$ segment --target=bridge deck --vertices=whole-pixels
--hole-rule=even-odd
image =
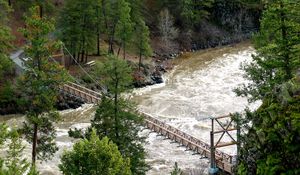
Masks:
[[[159,134],[163,135],[163,136],[184,146],[188,149],[193,151],[198,154],[204,157],[210,158],[210,145],[182,131],[181,131],[174,127],[165,123],[165,122],[159,120],[146,114],[142,114],[145,120],[145,127]],[[84,101],[88,103],[93,103],[98,104],[101,99],[101,94],[99,93],[74,83],[68,83],[61,87],[61,90],[65,93],[81,98]],[[234,162],[233,156],[225,153],[217,149],[216,149],[215,153],[217,167],[231,174],[233,173]]]

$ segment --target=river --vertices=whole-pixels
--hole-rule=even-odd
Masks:
[[[210,122],[209,117],[215,117],[235,112],[241,112],[247,105],[252,109],[256,108],[259,104],[253,104],[249,106],[247,99],[236,96],[232,90],[247,81],[243,77],[243,71],[240,70],[240,63],[251,61],[251,55],[255,53],[254,50],[249,43],[240,43],[240,44],[204,50],[192,53],[188,53],[174,61],[175,68],[164,76],[165,83],[134,90],[130,95],[133,101],[137,103],[140,111],[147,113],[192,135],[209,143]],[[175,160],[181,169],[189,172],[206,173],[208,166],[208,159],[200,159],[200,155],[192,155],[192,152],[187,151],[182,147],[175,143],[170,143],[170,140],[166,140],[162,137],[145,130],[141,134],[148,135],[147,143],[145,146],[147,153],[147,162],[151,165],[152,169],[146,174],[151,175],[161,175],[168,174],[172,170]],[[58,169],[59,158],[64,149],[69,149],[76,140],[69,138],[67,133],[70,127],[85,128],[90,125],[89,121],[93,116],[95,112],[95,107],[86,104],[77,109],[61,111],[63,121],[57,125],[57,143],[60,148],[52,160],[38,164],[39,169],[43,175],[57,174],[61,174]],[[22,116],[14,115],[2,117],[1,121],[5,121],[12,125],[20,125],[25,118]],[[235,155],[236,147],[232,146],[224,149],[227,153]],[[30,147],[28,146],[25,151],[27,156],[30,157]],[[225,141],[229,139],[225,137]]]

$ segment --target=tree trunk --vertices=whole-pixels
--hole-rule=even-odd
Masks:
[[[39,8],[40,18],[44,17],[43,16],[43,9],[42,5],[39,5]]]
[[[142,61],[142,52],[140,50],[139,57],[139,72],[140,72]]]
[[[102,10],[105,23],[105,24],[106,29],[108,29],[108,22],[106,12],[105,5],[106,1],[104,0],[102,0]]]
[[[118,84],[119,84],[117,75],[116,77],[115,88],[114,103],[114,108],[115,106],[114,110],[115,124],[115,130],[116,140],[119,140],[119,130],[118,128],[119,124],[118,120],[119,122],[118,117]],[[117,70],[116,64],[115,67],[115,74],[117,74],[117,72],[116,68]],[[117,143],[116,143],[117,145],[119,144]]]
[[[11,6],[12,4],[11,5],[11,0],[8,0],[8,5]]]
[[[292,78],[292,74],[290,64],[290,52],[289,54],[290,49],[288,45],[287,31],[287,27],[285,23],[286,19],[286,16],[284,12],[283,13],[284,5],[282,1],[281,0],[280,6],[281,10],[280,14],[281,22],[281,31],[283,43],[283,53],[284,59],[283,57],[285,64],[284,63],[285,74],[286,72],[285,78],[286,80],[290,80]]]
[[[85,50],[82,50],[81,55],[81,63],[85,62],[84,61]]]
[[[77,60],[76,58],[78,64],[80,62],[80,58],[81,52],[78,52],[77,55]]]
[[[123,58],[125,61],[126,53],[125,54],[126,47],[125,49],[126,45],[124,40],[123,43]]]
[[[110,54],[114,54],[113,46],[114,40],[115,28],[115,24],[112,28],[111,33],[110,31],[109,42],[109,48],[108,53]]]
[[[97,56],[100,56],[100,32],[98,30],[100,29],[97,29]]]
[[[34,131],[32,141],[32,166],[35,166],[37,153],[37,143],[38,137],[37,135],[38,131],[38,127],[36,122],[34,125]]]
[[[97,56],[100,56],[100,26],[99,21],[100,23],[100,19],[99,15],[100,17],[99,9],[100,11],[99,6],[97,6],[97,12],[96,10],[97,16]]]
[[[85,57],[85,63],[87,63],[88,56],[88,52],[86,52]]]

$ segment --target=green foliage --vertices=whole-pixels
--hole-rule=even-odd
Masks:
[[[210,7],[211,7],[214,0],[199,1],[189,0],[179,0],[179,4],[180,14],[181,20],[182,20],[184,25],[191,27],[194,25],[198,25],[200,21],[204,18],[206,18],[209,16],[209,12],[206,10]]]
[[[129,159],[124,159],[118,149],[118,146],[111,141],[106,137],[105,137],[100,140],[96,134],[96,131],[93,129],[89,140],[85,139],[78,142],[73,146],[73,150],[67,151],[62,155],[61,159],[61,163],[59,166],[60,170],[66,175],[78,175],[82,174],[95,175],[103,174],[108,175],[128,175],[132,174],[130,170],[130,163]]]
[[[60,38],[65,44],[75,58],[82,62],[83,62],[85,58],[85,62],[88,54],[94,51],[96,43],[97,34],[95,29],[99,27],[99,22],[96,16],[97,8],[99,11],[99,8],[96,0],[84,0],[86,1],[78,0],[67,0],[63,9],[62,9],[59,21],[59,27],[61,31]]]
[[[1,124],[0,129],[1,133],[0,144],[1,149],[5,140],[9,139],[8,148],[8,149],[5,156],[1,156],[0,161],[0,175],[22,175],[26,173],[29,168],[30,165],[25,158],[21,158],[23,157],[23,153],[25,146],[22,145],[22,139],[20,138],[18,133],[16,129],[9,131],[8,132],[8,128],[5,124]]]
[[[183,173],[179,167],[178,168],[178,164],[179,163],[175,162],[174,168],[171,173],[171,175],[183,175]]]
[[[142,62],[142,56],[146,56],[146,57],[151,55],[152,54],[152,50],[150,44],[150,34],[149,29],[146,25],[144,21],[140,19],[137,23],[135,29],[136,29],[135,34],[136,32],[136,37],[135,41],[138,49],[140,58],[139,61],[139,69],[140,69]]]
[[[18,10],[22,10],[20,11],[26,12],[30,11],[30,8],[34,6],[39,6],[39,13],[40,17],[44,16],[45,12],[48,15],[52,13],[55,9],[54,6],[53,1],[45,0],[24,0],[18,1],[18,0],[12,5]]]
[[[125,158],[130,158],[131,170],[133,174],[144,174],[148,170],[148,166],[145,162],[145,152],[142,144],[143,144],[145,139],[138,134],[141,130],[143,120],[141,116],[137,115],[134,105],[127,99],[121,97],[121,93],[126,91],[132,83],[132,73],[128,64],[123,60],[121,60],[111,55],[108,60],[103,64],[98,64],[96,70],[100,70],[97,74],[104,82],[104,83],[108,88],[111,98],[104,96],[103,97],[99,105],[94,118],[91,122],[93,127],[97,129],[97,133],[100,138],[107,136],[115,143],[117,144],[120,151]]]
[[[133,80],[131,75],[132,71],[130,66],[128,65],[126,61],[120,59],[113,55],[109,55],[105,61],[104,63],[98,62],[95,69],[95,73],[103,84],[107,86],[108,89],[111,94],[119,96],[121,94],[120,93],[124,92],[129,89],[131,85]]]
[[[264,12],[261,22],[261,28],[259,33],[255,36],[254,40],[257,51],[257,55],[253,56],[254,62],[244,66],[244,70],[246,71],[246,78],[252,82],[237,90],[238,95],[247,96],[253,101],[263,99],[267,92],[270,92],[275,86],[291,79],[293,74],[300,65],[299,54],[300,56],[300,38],[298,33],[300,32],[300,23],[298,17],[300,14],[300,3],[295,1],[283,1],[280,0],[267,3],[267,8]]]
[[[12,47],[11,43],[13,38],[11,34],[11,30],[10,29],[7,25],[8,19],[8,15],[11,11],[10,7],[8,5],[6,0],[0,0],[0,82],[5,72],[11,72],[13,66],[11,61],[9,58],[9,49],[13,48]]]
[[[120,0],[119,4],[120,8],[118,9],[119,11],[119,19],[116,26],[116,34],[118,41],[119,39],[121,44],[122,42],[123,52],[123,57],[125,60],[125,51],[127,43],[130,41],[133,29],[133,24],[131,20],[130,13],[131,9],[129,6],[130,4],[124,0]]]
[[[266,7],[261,22],[261,27],[259,32],[254,39],[257,55],[253,56],[253,62],[245,66],[246,78],[251,82],[236,91],[238,95],[246,96],[250,97],[250,101],[262,100],[263,104],[255,112],[246,111],[246,117],[240,119],[241,128],[247,132],[241,134],[239,157],[238,174],[299,174],[300,166],[299,162],[300,152],[299,140],[300,122],[300,100],[299,96],[300,88],[300,83],[299,78],[292,79],[300,65],[299,57],[300,53],[299,46],[299,36],[300,28],[299,13],[300,5],[298,1],[273,0],[275,1],[265,1]]]
[[[253,112],[248,111],[246,117],[243,121],[243,128],[247,128],[248,132],[244,134],[241,138],[242,147],[240,153],[240,162],[238,170],[239,174],[300,174],[300,148],[299,144],[300,138],[300,95],[300,82],[292,81],[276,87],[273,92],[269,93],[264,100],[262,106],[257,111]]]
[[[24,74],[21,78],[18,85],[22,94],[28,105],[28,109],[25,122],[24,123],[23,133],[25,134],[26,138],[32,145],[32,163],[34,166],[36,158],[43,160],[49,159],[58,149],[55,143],[55,130],[53,123],[57,122],[59,118],[58,113],[53,108],[59,94],[59,86],[67,80],[67,77],[65,72],[61,66],[54,62],[49,61],[51,54],[59,48],[59,43],[49,40],[48,34],[54,30],[53,19],[44,18],[40,18],[38,11],[38,7],[33,7],[30,11],[30,16],[26,16],[26,28],[21,29],[21,31],[29,43],[25,48],[25,52],[30,59],[25,63],[27,68]]]

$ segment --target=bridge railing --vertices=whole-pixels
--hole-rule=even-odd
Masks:
[[[193,143],[200,146],[204,149],[206,150],[210,150],[210,145],[201,140],[182,131],[181,131],[174,127],[151,116],[147,114],[142,114],[145,118],[145,119],[150,121],[159,126],[173,133],[177,134],[183,138],[184,138]],[[233,156],[216,149],[216,157],[225,161],[229,163],[233,163]]]

